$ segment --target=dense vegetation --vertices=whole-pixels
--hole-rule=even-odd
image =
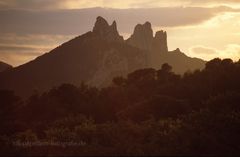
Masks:
[[[204,70],[197,70],[193,72],[187,72],[182,76],[173,73],[170,65],[164,63],[160,70],[150,69],[141,69],[129,74],[126,78],[122,77],[115,77],[111,86],[101,89],[90,87],[83,83],[79,88],[66,83],[40,95],[37,91],[27,100],[23,101],[11,91],[0,91],[0,102],[1,106],[0,115],[0,150],[1,154],[22,155],[197,155],[240,155],[240,82],[240,61],[234,62],[229,59],[214,59],[206,63]],[[33,144],[29,146],[24,146],[24,142]],[[50,144],[55,142],[55,146]]]

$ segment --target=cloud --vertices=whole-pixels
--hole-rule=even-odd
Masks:
[[[218,49],[204,46],[198,45],[200,46],[194,46],[189,49],[191,56],[200,57],[206,60],[210,60],[214,58],[230,58],[236,61],[240,59],[240,45],[238,44],[229,44],[223,49]]]
[[[54,45],[58,45],[66,41],[67,40],[69,40],[75,36],[69,35],[60,35],[42,34],[23,34],[7,33],[3,33],[1,34],[0,35],[0,43],[2,44],[19,45],[43,45],[48,47]]]
[[[233,6],[237,4],[239,4],[239,0],[121,0],[123,1],[117,0],[0,0],[0,8],[4,9],[8,8],[9,9],[22,9],[47,10],[52,9],[50,10],[57,9],[75,9],[84,8],[101,7],[126,9],[127,8],[143,8],[164,7],[177,7],[182,6],[186,7],[193,6],[203,6],[205,7],[211,5],[209,6],[229,5]]]
[[[0,52],[16,51],[19,52],[24,51],[28,51],[32,52],[37,51],[46,52],[53,47],[42,46],[28,45],[22,45],[12,44],[14,45],[8,44],[0,44]]]
[[[47,9],[57,9],[61,8],[62,5],[64,5],[65,0],[0,0],[0,8],[3,9],[26,9],[30,10]]]
[[[191,52],[196,54],[199,55],[216,55],[217,54],[217,50],[213,48],[206,47],[202,46],[195,46],[191,48],[190,49]]]
[[[13,52],[1,52],[0,55],[0,60],[8,63],[12,65],[13,66],[17,66],[25,63],[36,58],[37,56],[41,55],[41,53],[29,52],[15,52],[11,51]]]
[[[63,35],[81,34],[90,30],[93,26],[96,17],[100,15],[106,18],[109,22],[115,20],[117,21],[120,32],[125,33],[129,33],[133,31],[133,27],[138,23],[143,23],[150,20],[153,26],[164,27],[171,27],[193,25],[201,23],[210,19],[221,13],[226,12],[235,12],[240,11],[229,7],[216,7],[212,8],[194,7],[165,7],[163,8],[152,8],[126,9],[117,9],[95,8],[86,9],[68,10],[43,11],[23,10],[0,10],[0,17],[1,21],[0,26],[0,33],[32,34],[65,34]]]
[[[207,5],[207,4],[210,5],[239,5],[239,0],[190,0],[189,3],[189,5],[198,5],[198,6],[202,4]]]
[[[14,65],[20,65],[52,49],[58,45],[70,39],[75,36],[80,35],[92,29],[97,16],[102,16],[107,19],[110,24],[113,20],[117,21],[119,33],[126,37],[133,32],[134,26],[138,23],[143,23],[148,20],[152,23],[154,30],[165,29],[168,33],[169,48],[172,49],[180,48],[190,56],[197,57],[209,60],[210,58],[221,57],[225,57],[238,58],[239,54],[237,51],[240,39],[239,30],[240,11],[231,7],[222,6],[220,7],[205,7],[209,4],[217,3],[217,1],[203,1],[179,0],[170,1],[148,0],[113,1],[108,0],[90,1],[84,1],[70,0],[66,1],[60,0],[53,0],[49,1],[45,0],[0,0],[0,59]],[[65,9],[68,8],[78,8],[79,4],[82,8],[90,6],[100,6],[105,7],[114,6],[115,9],[103,8],[73,9]],[[192,6],[202,5],[202,7],[178,7],[181,6],[187,6],[191,3]],[[220,0],[219,4],[227,2]],[[116,9],[119,6],[124,9]],[[192,45],[205,45],[203,46],[194,46]],[[235,42],[234,46],[230,44]],[[167,6],[171,3],[171,7]],[[126,9],[129,7],[133,9]]]
[[[8,63],[14,66],[17,66],[25,63],[43,54],[44,53],[48,52],[52,49],[56,47],[66,41],[73,37],[69,36],[53,35],[38,35],[34,34],[28,35],[5,34],[4,35],[3,33],[0,37],[0,60]]]

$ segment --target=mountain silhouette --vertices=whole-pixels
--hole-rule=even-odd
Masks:
[[[2,72],[6,70],[8,70],[14,67],[12,67],[12,66],[8,64],[1,61],[0,62],[0,72]]]
[[[14,90],[17,94],[25,97],[33,93],[33,91],[37,91],[41,92],[64,83],[71,83],[75,85],[80,85],[83,81],[88,84],[99,87],[107,86],[115,76],[123,76],[138,69],[150,67],[160,68],[163,63],[169,63],[176,72],[182,73],[188,70],[192,70],[202,68],[205,62],[199,59],[195,59],[188,57],[178,49],[174,51],[168,51],[167,42],[167,34],[163,31],[158,31],[154,37],[150,22],[146,22],[144,25],[138,24],[135,28],[133,35],[125,41],[122,36],[120,36],[117,30],[117,25],[115,21],[110,26],[105,19],[99,16],[96,21],[93,30],[88,32],[69,41],[52,50],[48,53],[36,58],[36,59],[18,67],[5,71],[0,74],[0,88]]]
[[[173,72],[181,74],[189,70],[202,69],[204,66],[204,61],[200,59],[196,58],[191,58],[187,56],[182,52],[181,52],[179,48],[173,51],[169,51],[168,49],[167,40],[167,34],[166,32],[162,30],[156,32],[155,36],[153,36],[153,31],[150,22],[146,22],[146,23],[142,25],[140,24],[137,25],[134,30],[133,35],[131,35],[129,39],[126,40],[126,43],[133,46],[145,51],[147,55],[148,59],[148,66],[158,69],[162,66],[162,64],[166,63],[170,64],[173,68]]]

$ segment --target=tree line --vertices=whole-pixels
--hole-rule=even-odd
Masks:
[[[137,70],[129,74],[125,77],[119,76],[114,78],[111,85],[101,89],[89,86],[83,82],[79,87],[69,84],[63,84],[41,94],[36,91],[26,100],[22,100],[11,91],[4,90],[0,91],[0,128],[0,150],[3,154],[22,155],[126,155],[235,155],[240,154],[240,111],[240,61],[234,62],[230,59],[222,59],[216,58],[206,63],[205,68],[201,70],[189,71],[183,75],[179,75],[172,72],[172,67],[166,63],[158,70],[150,68]],[[24,142],[44,141],[67,142],[84,142],[85,146],[71,146],[62,148],[61,146],[44,146],[20,147],[13,144],[13,141]]]

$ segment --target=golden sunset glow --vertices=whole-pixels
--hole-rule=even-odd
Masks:
[[[240,82],[240,0],[0,0],[0,155],[11,156],[138,156],[231,156],[240,155]]]
[[[237,61],[240,57],[240,2],[237,0],[160,0],[96,0],[50,0],[37,1],[25,0],[21,1],[15,0],[0,0],[0,17],[4,21],[0,25],[0,59],[15,66],[25,63],[41,54],[45,53],[67,40],[91,30],[96,17],[100,15],[106,18],[110,23],[115,19],[117,23],[119,32],[126,40],[133,31],[135,23],[143,23],[147,21],[151,22],[154,30],[155,31],[164,29],[168,34],[168,41],[169,49],[172,50],[179,48],[186,54],[192,57],[198,57],[208,61],[216,57],[225,58],[231,58]],[[3,17],[8,9],[9,20]],[[16,43],[20,49],[16,53]],[[24,12],[30,12],[28,18]]]
[[[183,7],[187,7],[191,6],[194,7],[198,6],[205,7],[212,7],[222,5],[226,6],[235,7],[236,8],[240,6],[240,4],[237,4],[238,1],[230,0],[219,0],[221,1],[213,0],[208,0],[210,1],[204,0],[124,0],[120,1],[116,0],[96,0],[92,1],[86,0],[69,0],[65,1],[62,1],[59,6],[60,7],[64,9],[71,9],[90,8],[94,7],[113,8],[118,8],[122,9],[131,8],[146,8],[167,7],[179,7],[179,6]]]

